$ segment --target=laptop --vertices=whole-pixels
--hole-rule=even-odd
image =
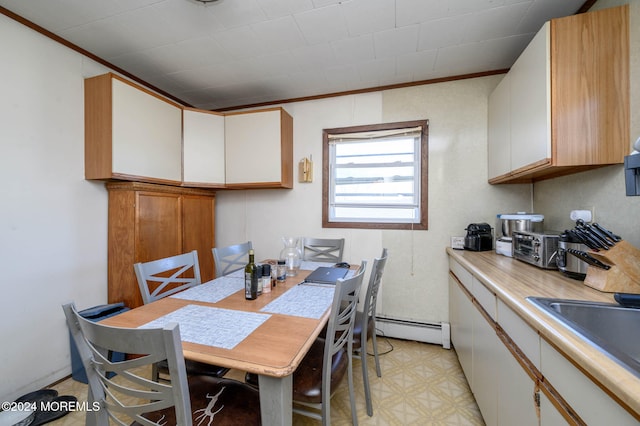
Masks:
[[[349,271],[349,268],[332,267],[318,267],[310,274],[305,278],[304,282],[307,283],[330,284],[335,284],[337,280],[346,276]]]

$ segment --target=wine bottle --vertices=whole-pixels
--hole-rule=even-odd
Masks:
[[[251,248],[248,253],[249,253],[249,263],[245,267],[245,298],[248,300],[253,300],[257,298],[258,275],[262,275],[257,273],[257,267],[255,263],[254,256],[254,252]]]

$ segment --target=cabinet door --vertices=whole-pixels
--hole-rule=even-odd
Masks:
[[[135,230],[136,234],[136,262],[144,262],[176,255],[182,253],[182,217],[181,198],[179,194],[146,192],[142,191],[136,193],[136,222]]]
[[[112,152],[113,158],[112,171],[116,175],[134,176],[181,182],[182,178],[182,153],[181,136],[182,116],[180,107],[117,79],[112,78],[112,132]]]
[[[225,149],[224,145],[225,129],[225,120],[223,115],[211,112],[189,109],[185,108],[183,112],[183,181],[190,186],[216,186],[223,187],[225,182]]]
[[[511,122],[511,171],[537,163],[551,161],[551,93],[550,70],[550,25],[548,21],[536,35],[511,68],[511,89],[510,100]]]
[[[109,73],[86,79],[84,83],[85,101],[85,179],[114,179],[176,184],[182,181],[182,107],[114,75]]]
[[[495,362],[499,367],[498,372],[498,424],[505,426],[517,425],[524,426],[538,426],[538,421],[536,403],[534,398],[535,388],[535,382],[520,365],[514,356],[502,342],[497,347]]]
[[[291,188],[293,184],[292,127],[292,119],[285,111],[280,108],[229,114],[225,116],[225,130],[226,182],[227,186],[241,186],[250,187],[252,183],[257,187],[284,187]]]
[[[498,382],[498,374],[500,366],[496,361],[500,348],[502,344],[497,335],[494,328],[474,305],[471,315],[473,319],[473,382],[472,390],[483,417],[486,425],[498,425],[497,408]]]
[[[541,340],[541,372],[545,379],[558,391],[560,395],[585,423],[589,425],[637,425],[638,421],[615,401],[600,387],[593,382],[552,346],[544,340]]]
[[[539,426],[555,426],[568,424],[567,420],[561,414],[543,392],[539,392],[540,402],[540,419]]]
[[[457,280],[451,275],[449,275],[449,285],[450,301],[455,317],[451,317],[451,339],[459,361],[468,383],[472,388],[473,370],[472,359],[473,337],[473,319],[472,314],[475,309],[470,300],[461,289]]]
[[[206,282],[215,278],[214,269],[214,263],[211,249],[215,246],[214,230],[215,226],[215,197],[184,195],[182,199],[183,235],[183,245],[182,252],[189,252],[197,249],[201,273],[202,282]]]
[[[507,73],[496,87],[489,98],[488,123],[488,178],[491,179],[511,172],[511,134],[510,111],[511,74]]]

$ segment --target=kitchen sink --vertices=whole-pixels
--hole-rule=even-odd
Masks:
[[[640,309],[629,308],[616,304],[538,297],[527,297],[528,301],[552,316],[607,355],[640,378]]]

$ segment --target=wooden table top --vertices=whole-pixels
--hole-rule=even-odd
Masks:
[[[330,308],[319,319],[315,319],[279,314],[269,313],[270,317],[244,340],[232,349],[226,349],[183,341],[184,357],[189,359],[274,377],[282,377],[293,373],[328,320]],[[254,300],[246,300],[243,289],[216,303],[209,303],[169,297],[139,307],[102,321],[106,325],[125,327],[138,327],[183,307],[189,305],[198,305],[249,312],[258,312],[268,304],[301,282],[312,271],[300,270],[296,276],[287,278],[284,283],[277,283],[270,293],[264,293]]]

